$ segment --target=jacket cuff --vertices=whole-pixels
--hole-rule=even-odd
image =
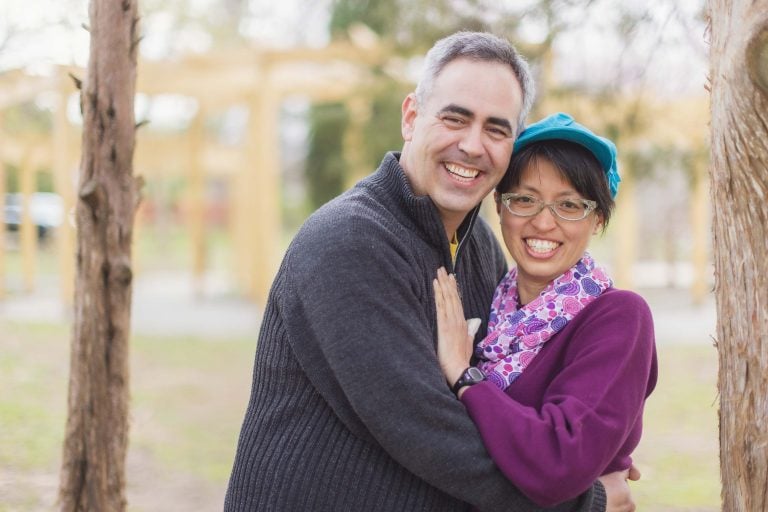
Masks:
[[[592,504],[589,510],[592,512],[605,512],[607,507],[607,498],[605,488],[601,482],[598,479],[594,484],[592,488],[593,492],[592,500]]]

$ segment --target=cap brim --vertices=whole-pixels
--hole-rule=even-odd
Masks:
[[[546,140],[565,140],[576,143],[581,145],[591,152],[597,159],[603,169],[607,173],[611,168],[615,158],[615,150],[611,150],[612,143],[604,138],[593,134],[591,135],[579,130],[571,128],[554,127],[541,130],[528,136],[524,132],[516,141],[514,147],[514,151],[519,151],[533,143]]]

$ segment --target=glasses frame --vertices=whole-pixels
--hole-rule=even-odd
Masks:
[[[555,201],[548,203],[529,194],[524,194],[509,192],[500,195],[500,201],[508,212],[513,215],[520,217],[534,217],[540,213],[546,207],[550,210],[555,217],[567,221],[579,221],[584,219],[597,208],[597,201],[580,198],[567,200],[572,201],[576,201],[580,202],[585,206],[584,215],[578,219],[564,217],[556,210],[555,205],[564,200]],[[532,199],[537,203],[538,207],[534,212],[527,214],[523,214],[512,211],[509,205],[509,200],[518,197],[528,197]]]

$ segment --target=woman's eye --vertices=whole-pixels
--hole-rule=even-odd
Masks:
[[[533,204],[536,202],[534,198],[529,196],[518,196],[514,198],[513,197],[513,201],[518,204],[523,205],[528,205]]]
[[[559,202],[559,207],[565,210],[575,211],[576,210],[580,210],[584,208],[580,202],[566,200]]]

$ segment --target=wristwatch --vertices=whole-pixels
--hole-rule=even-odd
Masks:
[[[482,370],[473,366],[469,366],[454,384],[451,389],[454,394],[457,394],[460,389],[465,386],[470,386],[486,380],[486,376]]]

